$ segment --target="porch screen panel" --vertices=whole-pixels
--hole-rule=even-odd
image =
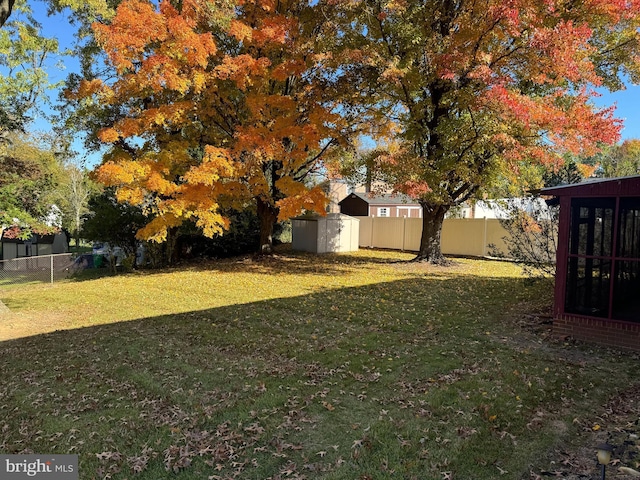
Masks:
[[[567,288],[565,296],[565,311],[571,313],[578,313],[596,317],[607,317],[609,310],[609,298],[613,249],[613,239],[615,199],[611,198],[588,199],[574,198],[571,204],[571,216],[569,243],[569,253],[567,269]]]
[[[640,274],[640,199],[634,198],[624,198],[620,200],[619,225],[617,248],[616,271],[613,295],[612,315],[614,319],[636,321],[640,321]]]

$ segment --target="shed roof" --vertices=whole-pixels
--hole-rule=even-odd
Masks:
[[[604,197],[602,196],[640,197],[640,175],[635,176],[601,179],[591,179],[580,183],[546,188],[540,190],[541,195],[580,197]]]
[[[291,219],[294,220],[318,221],[323,220],[351,220],[359,222],[359,219],[345,214],[339,213],[329,213],[322,215],[314,212],[307,214],[298,216]]]
[[[55,235],[63,234],[61,232],[54,234],[33,234],[27,239],[15,238],[6,236],[6,230],[0,229],[0,243],[10,243],[25,244],[23,243],[53,244],[55,239]]]
[[[350,194],[338,203],[340,204],[348,198],[355,196],[372,205],[379,205],[383,204],[388,205],[400,205],[404,204],[413,205],[418,205],[418,202],[406,195],[402,194],[382,194],[376,195],[369,193],[357,193],[355,192]]]

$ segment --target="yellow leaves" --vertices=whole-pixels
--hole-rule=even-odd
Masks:
[[[230,156],[228,150],[207,145],[205,148],[205,154],[201,165],[192,166],[189,170],[183,177],[186,182],[192,184],[199,184],[212,186],[222,178],[230,178],[234,176],[235,169],[233,160]]]
[[[172,182],[167,180],[158,172],[151,172],[143,183],[143,184],[148,191],[154,192],[160,195],[167,196],[171,195],[176,192],[177,188],[178,188],[176,184]]]
[[[286,176],[277,180],[275,186],[283,193],[288,196],[293,196],[300,195],[307,191],[306,187],[303,183],[296,181],[290,176]]]
[[[123,203],[128,203],[134,205],[139,205],[143,203],[145,199],[145,192],[139,188],[122,187],[117,190],[116,194],[116,198],[118,202]]]
[[[93,28],[97,41],[105,49],[112,63],[120,73],[133,66],[133,60],[139,60],[146,46],[153,41],[162,41],[166,36],[166,28],[162,16],[156,11],[150,2],[135,0],[127,0],[118,6],[115,17],[110,25],[94,23]]]
[[[304,77],[310,63],[323,57],[309,51],[308,40],[297,42],[301,28],[295,15],[280,13],[274,1],[242,1],[226,11],[225,21],[217,21],[211,18],[213,6],[200,0],[185,0],[179,9],[168,1],[123,0],[111,24],[94,24],[96,38],[105,51],[118,77],[108,87],[96,81],[84,83],[74,94],[79,98],[119,107],[124,115],[99,132],[100,141],[113,147],[97,174],[100,181],[118,188],[118,199],[143,205],[154,218],[139,235],[159,242],[166,238],[167,229],[189,218],[208,236],[219,234],[227,227],[227,221],[219,212],[219,202],[222,197],[226,206],[245,207],[248,200],[260,198],[279,209],[279,218],[289,218],[306,210],[324,212],[327,200],[321,188],[310,189],[292,178],[316,162],[325,140],[332,137],[327,125],[337,126],[341,120],[325,108]],[[238,41],[237,50],[225,50],[226,55],[218,54],[216,43],[209,27],[213,24],[224,29],[223,33]],[[132,148],[126,151],[121,142],[128,142]]]
[[[67,91],[67,97],[71,99],[77,99],[89,97],[101,91],[103,87],[103,82],[97,78],[92,80],[83,80],[80,84],[78,90],[74,92]]]
[[[391,66],[384,70],[381,76],[381,78],[387,81],[398,82],[401,80],[404,74],[404,71],[400,69],[395,66]]]
[[[181,60],[185,60],[186,66],[195,67],[206,68],[210,57],[217,53],[217,47],[211,33],[200,34],[191,29],[182,16],[177,16],[167,20],[167,27],[172,37],[171,42],[169,42],[163,50],[169,57]]]
[[[109,161],[99,167],[96,171],[96,177],[98,181],[108,186],[117,186],[134,183],[138,179],[145,176],[147,172],[147,168],[139,163],[134,161],[113,162]]]
[[[119,133],[113,128],[102,129],[98,134],[98,137],[102,143],[112,143],[117,141],[120,137]]]
[[[122,138],[129,138],[139,136],[143,136],[154,126],[178,125],[184,123],[187,113],[191,111],[193,104],[192,102],[176,102],[156,108],[152,108],[142,111],[138,116],[132,115],[119,121],[112,127],[102,129],[98,134],[98,138],[104,143],[113,143]]]
[[[296,194],[290,195],[276,202],[279,209],[278,221],[283,221],[301,214],[304,210],[315,212],[322,215],[326,214],[326,207],[328,203],[328,199],[320,187],[316,186],[309,190],[302,191]],[[290,188],[294,189],[293,185],[291,181],[283,182]]]
[[[176,188],[169,198],[156,198],[151,211],[153,218],[148,224],[137,233],[138,238],[151,241],[162,242],[166,240],[169,229],[179,226],[184,220],[195,219],[196,226],[201,229],[204,235],[211,237],[221,234],[229,226],[229,222],[219,211],[219,206],[214,196],[208,195],[204,192],[195,193],[193,189],[184,189]]]
[[[578,165],[577,163],[577,168],[583,178],[590,178],[598,168],[600,165],[598,164],[594,165],[590,165],[579,163]]]
[[[197,73],[194,73],[192,78],[192,82],[194,93],[198,94],[202,92],[206,85],[207,76],[204,74],[199,72],[195,72]]]
[[[151,87],[155,92],[160,93],[164,91],[175,91],[181,94],[187,93],[190,83],[190,79],[180,73],[180,64],[177,60],[159,55],[155,55],[145,61],[139,74],[134,77],[132,76],[131,81],[135,81],[138,85],[131,85],[135,88],[139,88],[145,86]]]
[[[255,58],[247,54],[244,54],[232,57],[230,56],[225,56],[221,64],[215,67],[214,71],[218,78],[222,80],[232,80],[240,89],[245,90],[252,82],[250,77],[253,75],[258,76],[264,75],[271,64],[270,60],[266,58]]]
[[[397,15],[401,15],[408,7],[408,4],[406,0],[391,0],[387,2],[386,7],[390,12],[392,12]]]
[[[260,28],[253,31],[253,41],[258,46],[263,46],[269,43],[284,44],[287,38],[287,33],[294,28],[295,20],[281,15],[269,17],[264,18],[260,25]]]
[[[205,154],[203,160],[206,163],[216,166],[221,174],[225,176],[233,176],[233,161],[227,149],[215,147],[211,145],[207,145],[205,148]]]
[[[161,2],[159,13],[154,9],[151,3],[134,0],[128,0],[119,5],[116,16],[110,26],[98,23],[93,25],[96,38],[107,54],[112,64],[121,77],[118,83],[123,98],[146,86],[152,86],[156,92],[166,88],[185,93],[192,85],[193,69],[206,70],[212,56],[216,54],[217,47],[211,33],[200,33],[195,30],[198,22],[199,14],[206,15],[193,1],[183,5],[182,13],[173,8],[169,2]],[[204,80],[200,76],[197,81],[197,89],[202,89]]]
[[[252,35],[252,28],[248,26],[244,23],[240,21],[236,20],[232,20],[229,27],[229,35],[235,38],[240,42],[244,42],[251,39]]]
[[[149,125],[154,125],[163,126],[168,124],[179,125],[184,124],[188,113],[193,107],[193,102],[189,101],[185,101],[181,102],[175,102],[161,106],[157,108],[150,108],[141,113],[137,129],[139,131],[149,130]]]
[[[144,227],[137,232],[136,237],[141,240],[151,241],[161,243],[166,240],[169,229],[179,226],[183,221],[171,214],[163,214],[155,217]]]
[[[283,81],[287,79],[288,77],[301,75],[307,68],[307,66],[305,62],[299,59],[292,59],[287,61],[282,62],[275,67],[274,68],[271,73],[271,77],[276,80]]]
[[[197,216],[196,226],[200,228],[205,236],[211,238],[216,235],[220,235],[229,227],[229,221],[217,212],[207,211],[193,213]]]

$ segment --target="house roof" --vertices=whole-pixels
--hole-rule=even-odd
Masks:
[[[349,195],[339,202],[339,204],[350,198],[358,197],[371,205],[400,205],[404,204],[411,205],[418,205],[418,203],[409,196],[402,194],[384,194],[376,195],[369,193],[354,193],[349,194]]]
[[[640,175],[635,176],[601,179],[592,179],[579,183],[546,188],[540,189],[540,194],[561,197],[561,196],[580,197],[624,196],[627,197],[640,197]]]

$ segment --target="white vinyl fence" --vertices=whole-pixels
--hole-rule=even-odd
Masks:
[[[53,283],[57,280],[67,278],[73,270],[74,260],[73,254],[67,253],[63,254],[35,256],[18,258],[0,261],[0,286],[17,284],[21,283],[42,282]]]
[[[504,239],[509,234],[500,224],[498,219],[445,219],[443,225],[441,243],[443,254],[480,257],[487,256],[496,249],[506,254],[507,248]],[[419,251],[422,228],[422,218],[357,217],[360,221],[359,243],[361,247],[382,248],[406,251]]]

